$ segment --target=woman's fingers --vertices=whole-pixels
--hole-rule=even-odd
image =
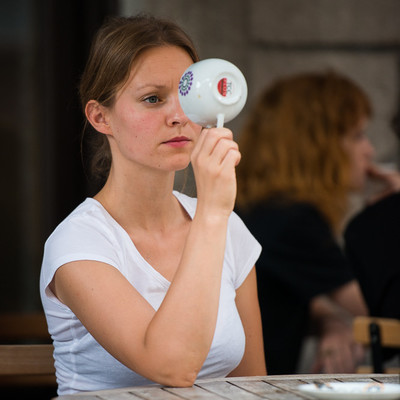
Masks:
[[[212,128],[214,129],[203,130],[192,154],[192,161],[194,168],[198,167],[207,170],[211,173],[217,173],[221,167],[225,167],[231,165],[234,167],[239,163],[241,157],[239,152],[237,143],[232,140],[233,135],[231,131],[225,128]]]
[[[371,165],[368,170],[369,177],[371,178],[375,185],[376,189],[370,196],[367,200],[367,204],[372,204],[376,202],[393,193],[400,191],[400,175],[399,171],[395,170],[391,170],[385,169],[376,165]]]
[[[194,150],[193,151],[192,156],[196,156],[200,154],[211,155],[213,151],[219,140],[223,139],[227,139],[232,141],[233,137],[232,132],[225,128],[213,128],[211,129],[203,129],[200,135]]]
[[[226,158],[231,159],[231,158],[236,159],[240,153],[238,149],[238,144],[232,140],[223,138],[221,138],[216,144],[212,151],[210,155],[214,157],[216,162],[221,165],[225,163],[225,165],[230,163],[226,163]],[[233,165],[236,166],[235,162]]]
[[[231,131],[225,128],[204,129],[201,134],[192,155],[192,163],[196,181],[198,200],[198,204],[202,205],[206,204],[213,209],[217,210],[232,211],[236,195],[236,180],[235,167],[240,161],[240,154],[237,143],[233,141],[233,136]]]

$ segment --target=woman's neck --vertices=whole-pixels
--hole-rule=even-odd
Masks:
[[[117,179],[111,171],[106,183],[100,191],[94,198],[99,201],[115,220],[128,231],[139,228],[146,230],[162,230],[166,229],[178,219],[182,214],[182,207],[172,192],[174,180],[174,174],[170,173],[167,175],[146,177],[142,175],[134,177]]]

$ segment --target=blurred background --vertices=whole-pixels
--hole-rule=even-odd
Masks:
[[[375,115],[368,133],[377,151],[377,161],[397,168],[399,164],[399,146],[393,131],[393,120],[400,106],[400,0],[181,0],[0,0],[0,117],[2,177],[1,205],[2,215],[1,233],[0,312],[21,312],[41,310],[38,284],[44,242],[56,226],[86,197],[94,194],[92,185],[85,172],[85,159],[81,152],[81,135],[83,120],[77,93],[79,78],[86,60],[92,35],[108,15],[130,15],[143,11],[172,18],[182,25],[197,44],[201,58],[224,58],[236,64],[246,76],[249,90],[248,102],[240,116],[226,126],[238,133],[246,115],[246,111],[262,89],[277,77],[300,71],[333,68],[351,77],[363,87],[372,99]]]

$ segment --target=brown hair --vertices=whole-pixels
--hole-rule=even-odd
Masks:
[[[150,48],[170,45],[181,47],[187,52],[194,62],[198,61],[198,55],[191,39],[178,25],[171,21],[144,14],[131,17],[110,17],[98,31],[94,38],[87,63],[81,79],[80,88],[81,103],[84,110],[88,101],[95,100],[104,106],[111,107],[115,100],[115,96],[118,91],[128,80],[133,64],[144,51]],[[90,135],[91,171],[93,177],[103,184],[107,178],[110,170],[112,158],[108,141],[105,135],[96,133]],[[86,122],[84,131],[91,125]]]
[[[337,231],[347,210],[347,200],[349,188],[349,161],[342,145],[342,139],[349,130],[355,127],[363,117],[370,117],[372,112],[368,97],[356,84],[347,78],[330,71],[321,73],[305,73],[278,80],[263,92],[249,116],[248,121],[239,137],[239,146],[243,157],[237,169],[238,189],[237,204],[239,208],[245,209],[275,197],[291,202],[299,201],[313,203],[326,218],[333,230]]]

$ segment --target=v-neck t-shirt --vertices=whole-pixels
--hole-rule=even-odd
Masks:
[[[112,217],[98,201],[92,198],[87,198],[59,225],[46,241],[40,279],[40,292],[50,334],[53,340],[55,364],[59,395],[69,394],[81,391],[89,391],[148,384],[152,382],[131,370],[118,361],[98,343],[69,308],[58,300],[50,290],[49,286],[58,268],[67,263],[80,260],[90,260],[102,262],[116,268],[132,285],[154,309],[158,310],[170,285],[169,281],[148,263],[139,252],[128,234]],[[225,376],[239,364],[244,353],[245,339],[243,328],[235,303],[236,290],[240,287],[260,255],[261,247],[237,215],[233,212],[229,218],[221,287],[219,307],[215,333],[209,353],[197,378],[212,378]],[[195,213],[197,200],[179,192],[173,191],[176,197],[192,219]]]

